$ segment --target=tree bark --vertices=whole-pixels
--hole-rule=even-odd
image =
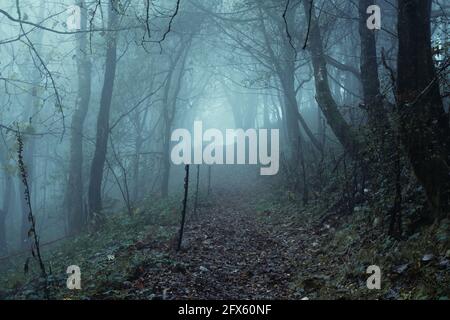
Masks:
[[[101,96],[100,107],[97,120],[97,129],[95,151],[93,160],[91,166],[89,191],[88,195],[89,199],[89,214],[95,213],[99,214],[102,208],[101,188],[103,177],[103,173],[107,150],[107,144],[109,136],[109,122],[111,105],[116,68],[117,45],[116,34],[111,33],[107,43],[105,70],[103,87]],[[114,29],[117,23],[117,15],[111,3],[109,7],[108,29]]]
[[[449,140],[450,134],[448,114],[445,112],[440,94],[439,84],[432,56],[430,19],[432,0],[398,0],[398,7],[399,12],[398,21],[398,34],[399,44],[398,57],[397,96],[400,130],[401,138],[409,157],[415,174],[425,190],[431,207],[435,217],[439,218],[449,214],[450,173],[449,168]]]
[[[368,29],[366,24],[367,16],[366,9],[372,4],[373,0],[359,0],[359,31],[361,44],[360,67],[361,73],[360,71],[362,85],[365,109],[367,109],[369,125],[378,136],[382,135],[388,127],[388,119],[383,104],[383,98],[380,92],[380,82],[379,78],[377,56],[375,35],[375,31]]]
[[[83,160],[83,126],[88,110],[91,92],[91,73],[92,65],[90,59],[86,53],[86,33],[81,33],[77,35],[78,47],[77,59],[78,81],[78,91],[76,101],[76,109],[73,115],[71,128],[70,149],[69,176],[66,191],[66,205],[68,217],[68,228],[69,234],[76,234],[80,232],[86,220],[83,202],[83,176],[82,172]],[[81,29],[86,31],[87,25],[87,18],[84,0],[81,0],[76,3],[81,7],[82,12],[81,21]]]
[[[328,75],[326,63],[326,57],[324,53],[320,28],[316,17],[314,8],[310,9],[310,0],[303,0],[304,8],[307,18],[311,20],[308,49],[311,55],[314,73],[316,92],[316,100],[328,123],[336,136],[347,152],[354,158],[358,158],[361,151],[361,143],[356,133],[346,121],[338,109],[338,107],[331,93],[328,80]],[[311,11],[311,16],[308,15]]]
[[[305,132],[316,148],[320,151],[323,149],[315,137],[302,116],[299,111],[295,86],[295,64],[296,56],[295,51],[287,39],[284,39],[282,46],[282,58],[278,59],[275,54],[274,50],[272,48],[272,44],[263,21],[262,19],[261,23],[261,27],[269,55],[270,61],[280,81],[283,93],[283,118],[286,127],[291,153],[290,160],[297,167],[299,160],[298,148],[301,131],[298,123],[300,122]],[[285,32],[284,29],[278,26],[280,32]]]
[[[140,155],[143,142],[143,140],[140,132],[136,135],[135,142],[135,155],[133,161],[133,176],[134,180],[133,193],[133,202],[135,203],[140,200],[141,188],[140,181],[141,183],[140,174]]]

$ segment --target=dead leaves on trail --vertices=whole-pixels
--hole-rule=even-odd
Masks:
[[[270,227],[258,221],[251,207],[245,206],[245,199],[241,199],[239,195],[235,195],[227,199],[226,206],[213,206],[201,213],[200,218],[196,221],[190,221],[186,228],[184,249],[178,253],[171,250],[168,244],[165,263],[159,266],[147,267],[140,277],[132,281],[134,289],[140,290],[144,287],[156,293],[161,293],[165,290],[168,299],[289,299],[294,298],[290,289],[290,285],[294,271],[295,262],[299,253],[293,250],[294,239],[283,237],[282,241]]]

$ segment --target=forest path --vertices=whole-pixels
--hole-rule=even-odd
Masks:
[[[189,219],[186,225],[182,249],[179,253],[168,249],[171,261],[165,265],[149,266],[145,267],[145,275],[137,280],[139,286],[161,295],[165,292],[167,299],[291,299],[300,297],[293,296],[290,287],[301,252],[298,237],[291,236],[291,232],[279,232],[271,225],[257,219],[256,210],[248,201],[249,196],[237,191],[217,195],[211,206],[198,208],[198,219]]]

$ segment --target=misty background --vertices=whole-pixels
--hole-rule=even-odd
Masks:
[[[112,213],[123,212],[132,217],[146,204],[172,197],[182,200],[185,167],[170,164],[171,132],[178,128],[192,129],[195,120],[203,121],[204,129],[263,128],[280,130],[280,170],[277,176],[260,177],[259,166],[200,166],[200,190],[205,194],[225,195],[227,190],[242,192],[263,187],[276,192],[286,189],[287,199],[296,199],[303,206],[325,204],[334,212],[353,212],[363,204],[383,222],[384,232],[400,237],[406,233],[413,234],[418,225],[449,218],[449,189],[448,55],[449,47],[448,2],[439,0],[416,1],[322,0],[147,0],[0,0],[0,258],[35,247],[34,234],[44,243],[99,230]],[[381,30],[369,30],[367,8],[375,3],[381,10]],[[73,4],[80,7],[80,30],[70,28]],[[191,183],[195,183],[196,166],[191,166]]]

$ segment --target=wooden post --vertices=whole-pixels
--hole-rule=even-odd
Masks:
[[[207,195],[209,196],[211,192],[211,170],[212,170],[211,166],[208,166],[208,182]]]
[[[197,165],[197,169],[196,184],[196,189],[194,205],[194,211],[193,215],[195,219],[196,216],[197,207],[198,201],[199,184],[200,176],[200,165]]]
[[[183,234],[185,221],[187,202],[188,193],[189,181],[189,165],[185,165],[185,170],[184,189],[184,195],[183,204],[182,217],[180,229],[178,242],[177,251],[179,251],[181,247]]]

